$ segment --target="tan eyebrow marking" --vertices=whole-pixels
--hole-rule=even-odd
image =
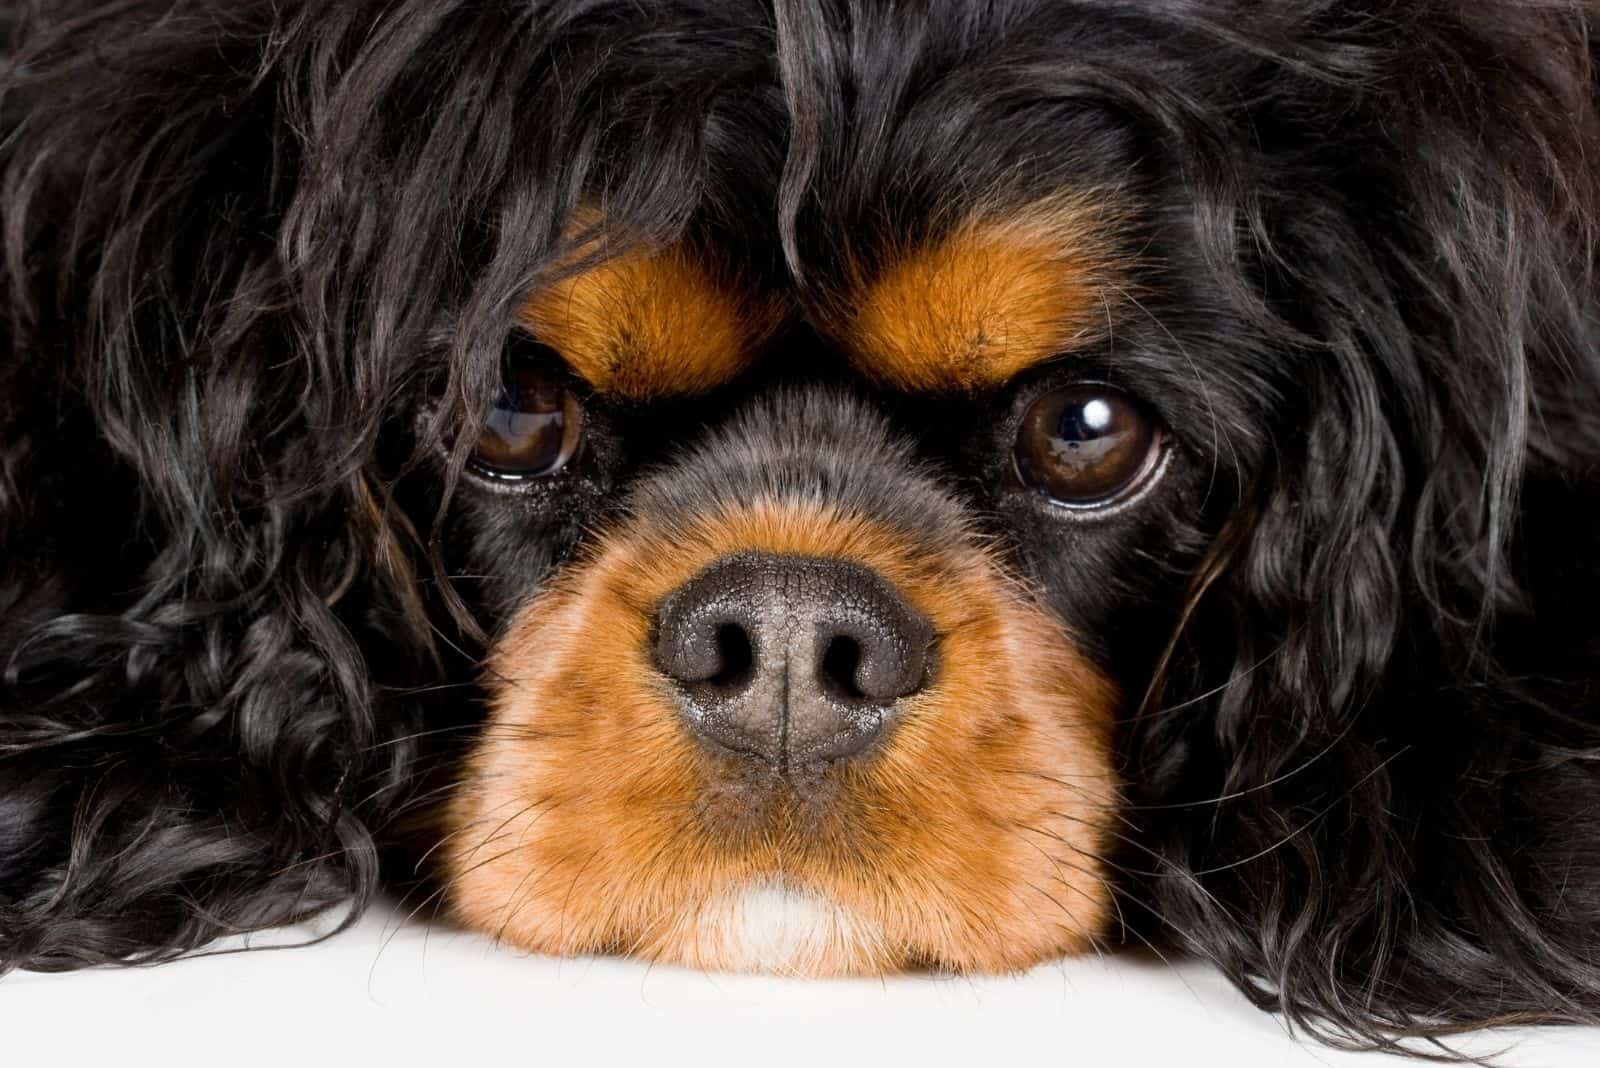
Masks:
[[[910,391],[970,391],[1001,385],[1029,367],[1098,339],[1106,328],[1110,296],[1129,272],[1129,263],[1118,247],[1118,222],[1113,198],[1076,195],[1032,205],[1002,216],[974,216],[930,244],[892,254],[874,276],[854,288],[853,313],[834,329],[860,372],[875,380]]]
[[[703,393],[734,378],[749,365],[759,344],[776,324],[777,312],[771,301],[763,301],[700,260],[689,249],[674,247],[662,250],[629,251],[532,293],[521,310],[520,321],[542,342],[557,350],[573,370],[599,392],[640,400]]]

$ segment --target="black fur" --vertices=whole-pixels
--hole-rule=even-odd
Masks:
[[[1600,331],[1594,270],[1600,124],[1591,36],[1600,12],[1581,0],[1106,0],[984,3],[368,2],[38,0],[11,12],[0,102],[0,274],[0,964],[45,969],[176,956],[227,932],[289,921],[376,892],[383,850],[430,801],[417,773],[472,732],[475,667],[500,620],[608,518],[643,469],[676,457],[632,502],[665,510],[742,478],[739,448],[847,413],[857,445],[891,434],[994,536],[1130,696],[1116,743],[1127,788],[1116,865],[1128,932],[1214,961],[1254,998],[1332,1040],[1372,1046],[1484,1024],[1600,1018],[1600,625]],[[1108,342],[982,398],[906,400],[848,383],[818,337],[796,324],[776,341],[770,371],[692,405],[594,408],[585,464],[536,494],[494,494],[462,472],[518,302],[559,254],[557,235],[579,204],[600,203],[617,234],[692,238],[727,252],[759,283],[823,305],[843,263],[945,224],[965,209],[1087,187],[1127,205],[1139,287]],[[1144,396],[1179,439],[1178,460],[1157,494],[1111,524],[1073,524],[1007,488],[1000,471],[1025,402],[1049,384],[1087,374]],[[772,413],[680,452],[753,396]],[[826,380],[852,400],[778,387]]]

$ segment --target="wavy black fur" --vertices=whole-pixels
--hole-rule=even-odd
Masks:
[[[225,933],[290,921],[377,891],[382,848],[414,807],[431,740],[472,724],[472,668],[494,623],[493,594],[452,576],[449,511],[462,456],[439,468],[425,460],[488,406],[507,325],[576,205],[601,201],[621,231],[668,236],[694,226],[769,251],[756,270],[818,288],[841,257],[836,235],[917,226],[958,190],[995,187],[1027,156],[1036,193],[1081,176],[1085,160],[1120,172],[1160,260],[1143,302],[1202,387],[1211,493],[1170,535],[1188,574],[1179,607],[1140,678],[1118,743],[1129,788],[1118,864],[1130,930],[1214,961],[1254,998],[1329,1038],[1369,1045],[1495,1022],[1594,1021],[1600,1014],[1600,628],[1600,342],[1595,269],[1600,146],[1592,4],[1575,0],[1228,0],[879,4],[685,2],[34,0],[7,13],[0,184],[0,965],[44,969],[174,957]],[[542,569],[570,548],[609,488],[552,525]]]

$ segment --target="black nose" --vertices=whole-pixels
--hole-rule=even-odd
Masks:
[[[722,559],[665,598],[658,611],[657,666],[678,684],[681,710],[692,731],[702,739],[784,770],[818,765],[859,752],[888,729],[900,701],[926,685],[933,637],[932,627],[888,582],[867,568],[846,561],[770,554],[742,554]]]

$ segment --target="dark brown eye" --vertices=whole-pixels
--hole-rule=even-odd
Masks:
[[[1056,389],[1037,399],[1024,415],[1015,448],[1016,469],[1023,483],[1063,504],[1086,508],[1111,504],[1148,478],[1157,468],[1163,445],[1163,431],[1136,401],[1107,386],[1085,384]]]
[[[555,474],[568,464],[579,447],[582,428],[582,409],[577,396],[552,373],[535,367],[515,365],[506,368],[500,395],[483,428],[472,457],[473,466],[482,474],[511,481],[524,480]]]

